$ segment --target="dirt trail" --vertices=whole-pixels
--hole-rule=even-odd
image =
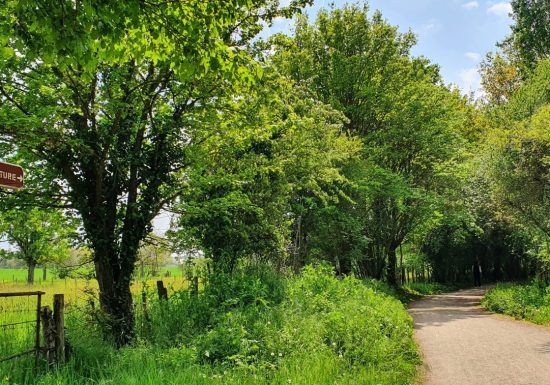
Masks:
[[[411,304],[410,310],[415,322],[415,335],[423,354],[426,370],[425,385],[550,385],[550,328],[517,321],[483,311],[479,306],[484,289],[469,289],[442,295],[431,296]]]

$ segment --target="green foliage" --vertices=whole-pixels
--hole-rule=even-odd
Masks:
[[[409,283],[405,284],[401,287],[407,294],[416,296],[421,295],[429,295],[440,294],[453,291],[456,287],[448,285],[435,282],[417,282],[415,283]]]
[[[490,106],[498,106],[506,103],[521,85],[521,78],[517,67],[513,61],[504,53],[496,53],[489,52],[480,65],[481,84],[485,93],[485,101]]]
[[[490,153],[491,161],[488,175],[491,181],[493,199],[499,205],[500,215],[513,223],[531,238],[530,254],[538,260],[538,271],[542,273],[550,269],[547,240],[550,235],[550,224],[547,219],[549,209],[547,192],[549,181],[548,158],[550,151],[550,139],[548,130],[550,119],[549,95],[546,89],[549,83],[548,77],[549,71],[548,60],[540,63],[533,76],[512,99],[509,106],[510,116],[514,118],[506,129],[496,130],[492,139]]]
[[[538,63],[530,76],[514,94],[510,100],[510,103],[505,108],[508,113],[508,119],[515,121],[526,119],[533,115],[543,106],[550,103],[550,58]],[[510,128],[507,124],[504,128]]]
[[[285,7],[279,7],[279,1],[269,0],[252,1],[248,0],[205,2],[200,0],[184,1],[150,1],[145,3],[132,0],[123,2],[107,1],[99,3],[91,1],[52,1],[46,2],[24,1],[20,2],[3,1],[0,14],[1,51],[6,58],[14,58],[14,51],[24,53],[29,60],[42,59],[46,65],[57,66],[60,70],[81,67],[84,76],[94,78],[96,66],[106,63],[116,66],[130,61],[145,62],[169,66],[183,81],[202,76],[212,71],[232,76],[252,76],[241,65],[248,60],[246,53],[240,49],[262,29],[262,22],[269,22],[278,17],[288,17],[312,1],[306,0],[295,0]]]
[[[25,371],[14,370],[0,380],[15,384],[89,384],[93,382],[114,382],[118,384],[142,383],[147,384],[167,383],[214,384],[362,384],[410,384],[418,359],[412,336],[412,320],[401,303],[385,293],[387,286],[373,282],[362,282],[354,278],[337,279],[330,267],[306,267],[301,276],[285,280],[266,269],[240,271],[234,275],[217,275],[196,298],[185,291],[176,294],[167,301],[151,301],[147,326],[140,329],[140,339],[137,345],[115,351],[96,337],[98,330],[74,307],[67,320],[67,334],[74,352],[71,361],[57,371],[35,377],[25,376]]]
[[[181,215],[171,237],[180,249],[201,248],[218,265],[231,269],[240,258],[281,260],[286,256],[293,205],[303,195],[310,196],[322,205],[338,198],[340,185],[346,180],[340,168],[360,151],[360,141],[341,132],[346,117],[329,106],[314,100],[308,91],[277,75],[268,67],[264,80],[255,85],[255,94],[239,96],[238,101],[233,94],[219,104],[224,107],[218,119],[210,123],[209,131],[218,133],[205,139],[200,148],[192,154],[196,160],[195,167],[188,173],[188,187],[177,207]]]
[[[460,194],[455,194],[454,205],[443,211],[444,217],[430,229],[422,242],[422,249],[433,263],[435,277],[439,281],[471,280],[471,267],[477,259],[481,262],[485,278],[499,280],[505,279],[522,280],[533,275],[536,269],[540,274],[549,269],[547,248],[548,226],[547,188],[548,182],[547,158],[549,148],[547,138],[550,73],[548,59],[541,60],[530,75],[518,82],[514,58],[507,53],[507,58],[493,57],[495,68],[485,68],[488,83],[513,81],[505,90],[498,88],[506,84],[491,84],[494,101],[478,112],[482,117],[472,122],[481,130],[485,142],[472,142],[472,150],[476,152],[465,165],[466,176],[463,180]]]
[[[499,284],[487,293],[482,301],[482,305],[488,310],[509,315],[519,319],[525,319],[540,324],[545,324],[550,325],[550,286],[541,286],[536,282],[529,284]]]
[[[4,211],[0,215],[0,236],[8,242],[16,250],[5,252],[8,257],[19,259],[25,262],[29,270],[27,279],[30,284],[34,281],[34,268],[39,264],[59,263],[69,258],[70,243],[75,231],[74,221],[67,217],[59,210],[46,210],[29,207],[19,207],[14,209]]]
[[[550,57],[550,32],[548,28],[550,21],[550,2],[547,0],[512,0],[510,4],[512,8],[512,16],[514,20],[512,27],[512,35],[508,38],[517,51],[524,66],[528,69],[534,68],[537,62],[542,59]]]
[[[342,275],[352,272],[381,278],[387,265],[387,280],[395,283],[396,249],[415,228],[435,214],[437,206],[441,204],[445,190],[457,184],[456,167],[462,156],[464,126],[467,120],[465,100],[441,85],[437,66],[430,64],[425,58],[412,58],[409,51],[416,39],[411,33],[400,33],[377,12],[370,16],[367,6],[347,5],[340,9],[333,8],[319,12],[316,21],[310,24],[305,16],[297,20],[295,37],[276,36],[267,43],[275,52],[271,57],[278,69],[299,84],[307,85],[318,99],[343,112],[347,119],[345,129],[363,140],[363,148],[358,159],[346,168],[346,175],[350,181],[344,190],[352,202],[342,200],[335,205],[340,215],[328,215],[327,219],[336,227],[337,244],[342,245],[344,252],[337,257],[329,245],[318,242],[326,230],[326,225],[316,226],[316,219],[323,219],[323,206],[311,204],[309,210],[301,213],[301,227],[294,232],[302,247],[335,262]],[[356,257],[363,252],[364,258]]]
[[[17,151],[20,157],[49,171],[54,177],[59,195],[80,215],[87,240],[92,250],[101,293],[101,306],[111,314],[113,335],[122,344],[131,341],[133,324],[131,296],[129,288],[140,244],[150,231],[151,222],[161,209],[176,199],[186,187],[185,176],[193,161],[192,149],[213,133],[205,131],[206,123],[215,120],[221,97],[247,93],[246,88],[261,76],[261,71],[245,48],[265,24],[277,17],[290,17],[310,0],[295,0],[283,8],[277,0],[193,1],[116,2],[68,1],[1,1],[0,13],[0,90],[3,102],[0,106],[0,147],[3,157]]]

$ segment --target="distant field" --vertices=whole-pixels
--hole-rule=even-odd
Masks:
[[[1,281],[7,281],[14,282],[15,280],[20,281],[25,281],[27,277],[27,273],[26,269],[2,269],[4,268],[0,269],[0,283],[4,283]],[[35,275],[38,276],[38,274]]]
[[[42,269],[35,270],[35,283],[30,286],[26,284],[27,274],[26,269],[12,269],[4,268],[0,270],[0,292],[43,291],[47,293],[44,298],[45,304],[50,304],[53,298],[53,294],[65,294],[66,302],[70,304],[82,301],[88,299],[97,292],[98,286],[95,279],[71,278],[60,278],[56,276],[52,270],[48,270],[46,281],[42,281]],[[155,277],[148,276],[144,279],[136,278],[132,287],[133,293],[138,293],[142,290],[153,291],[156,287],[156,280],[162,279],[169,292],[169,293],[187,286],[187,282],[183,279],[181,269],[177,267],[162,268],[159,275]],[[170,276],[165,276],[166,271],[170,271]]]
[[[27,278],[27,269],[23,268],[0,268],[0,283],[19,282],[25,282]],[[168,267],[162,267],[159,272],[158,277],[164,277],[167,271],[168,273],[169,271],[170,277],[182,277],[183,273],[181,267],[175,266]],[[39,284],[42,280],[43,272],[42,268],[37,268],[35,271],[35,281]],[[61,279],[57,277],[54,270],[48,268],[47,273],[47,280],[51,281],[53,277],[54,281]],[[139,277],[135,279],[139,279]]]

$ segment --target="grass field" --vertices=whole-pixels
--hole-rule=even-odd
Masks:
[[[13,292],[42,291],[46,293],[43,298],[44,304],[48,305],[52,303],[54,294],[64,294],[66,303],[73,304],[78,301],[86,300],[92,297],[97,293],[98,287],[97,282],[93,279],[88,280],[81,278],[60,278],[54,277],[50,273],[50,277],[45,281],[38,279],[41,274],[41,270],[37,270],[34,284],[29,286],[26,282],[26,275],[27,273],[25,269],[0,269],[0,292]],[[137,293],[143,290],[151,290],[156,287],[156,281],[160,279],[164,282],[170,293],[187,287],[187,281],[182,277],[181,270],[172,268],[165,268],[162,274],[157,277],[151,277],[144,279],[136,279],[133,284],[132,291]],[[169,277],[164,276],[164,271],[172,271]],[[179,271],[180,275],[176,275]]]
[[[16,282],[24,282],[27,278],[27,270],[25,269],[14,269],[0,268],[0,283],[5,284],[5,283]],[[39,272],[41,272],[42,271],[37,271],[37,277]]]
[[[27,279],[27,269],[21,268],[0,268],[0,284],[25,283]],[[39,285],[43,283],[46,284],[51,284],[51,280],[64,280],[58,277],[57,277],[54,271],[50,269],[47,270],[47,282],[42,282],[42,269],[38,267],[35,271],[35,282]],[[183,277],[184,275],[181,268],[176,266],[171,266],[167,267],[162,267],[157,275],[162,278],[164,277],[168,271],[170,277]]]
[[[365,283],[353,278],[338,279],[328,270],[310,268],[298,277],[287,279],[271,273],[252,273],[246,270],[236,275],[219,277],[205,286],[198,297],[190,295],[181,276],[162,279],[169,288],[170,298],[168,302],[158,300],[153,290],[149,290],[148,316],[144,318],[137,306],[137,336],[136,345],[119,350],[102,341],[101,331],[85,301],[87,288],[94,288],[95,284],[83,280],[69,281],[66,288],[64,280],[54,280],[53,286],[34,286],[49,293],[44,302],[50,301],[50,293],[62,292],[70,299],[66,317],[67,338],[73,350],[70,361],[57,371],[34,370],[32,357],[0,364],[0,384],[28,385],[149,384],[312,384],[403,385],[411,383],[419,361],[412,335],[412,320],[401,303],[390,295],[386,287],[374,281]],[[28,286],[11,284],[3,286],[0,291],[17,290]],[[136,294],[142,291],[143,283],[136,283],[133,289]],[[1,313],[0,323],[5,322],[6,313]]]
[[[41,298],[42,306],[53,306],[53,294],[64,294],[67,308],[70,313],[72,307],[84,306],[93,301],[97,302],[97,296],[98,286],[96,281],[79,278],[57,278],[49,271],[49,279],[42,281],[42,269],[36,269],[35,284],[31,285],[26,284],[27,269],[0,269],[0,293],[33,292],[40,291],[45,293]],[[14,297],[0,298],[0,358],[32,349],[35,342],[36,296],[25,296],[23,297]],[[137,294],[144,290],[151,293],[156,286],[156,280],[162,279],[170,295],[187,287],[187,282],[181,277],[181,270],[171,268],[170,277],[163,276],[170,268],[164,268],[162,276],[136,280],[132,287],[132,291]],[[18,362],[30,361],[26,364],[33,364],[33,359],[20,358]],[[3,366],[9,365],[0,363],[0,374]],[[179,277],[174,273],[180,272]]]

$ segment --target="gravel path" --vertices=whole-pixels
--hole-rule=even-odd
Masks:
[[[469,289],[447,294],[431,296],[411,304],[409,310],[415,321],[415,335],[424,356],[426,385],[550,385],[550,328],[517,321],[483,311],[478,305],[484,293],[484,289]]]

